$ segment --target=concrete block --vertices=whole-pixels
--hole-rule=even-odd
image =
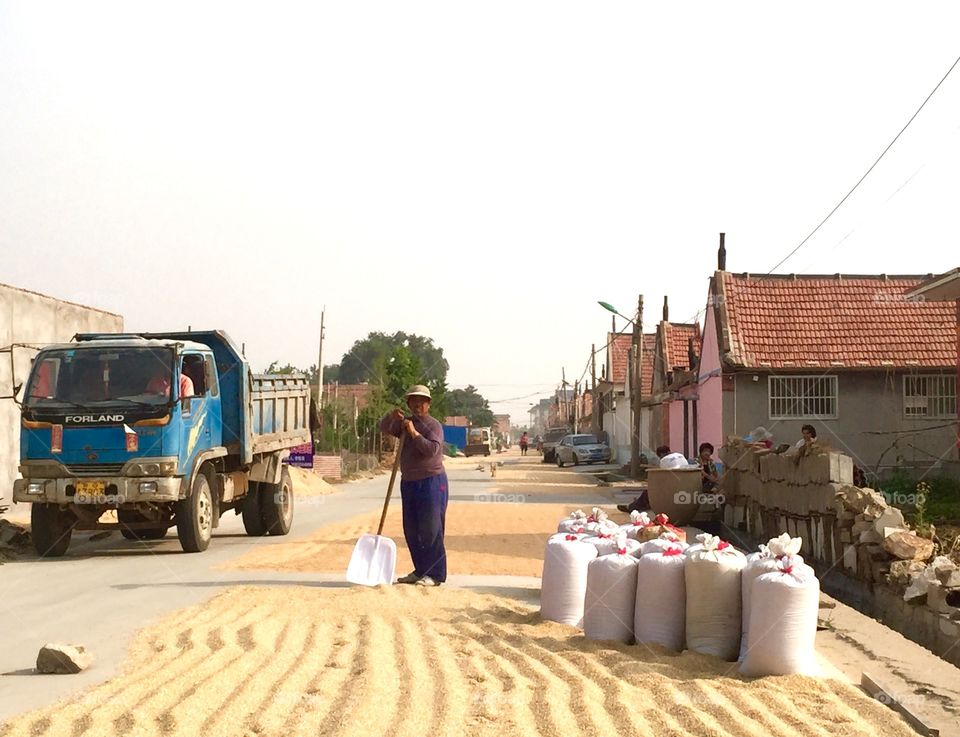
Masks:
[[[819,484],[806,487],[805,491],[805,495],[808,500],[809,509],[813,511],[828,513],[835,513],[835,491],[833,485],[829,484]]]
[[[860,544],[878,544],[882,542],[884,538],[873,529],[871,528],[860,533],[858,540]]]
[[[874,522],[874,529],[884,537],[886,537],[885,528],[892,528],[893,530],[900,529],[904,529],[906,526],[902,512],[898,509],[893,507],[886,507]]]
[[[856,573],[857,569],[857,562],[858,558],[857,553],[856,546],[849,544],[850,545],[844,544],[842,551],[842,559],[844,568],[852,573]]]
[[[830,482],[830,454],[824,453],[804,457],[800,460],[798,465],[799,477],[805,484],[821,484]]]
[[[862,515],[858,515],[858,517],[855,521],[851,529],[851,533],[856,537],[859,537],[862,533],[873,530],[873,525],[872,520],[862,518]]]
[[[931,585],[927,591],[927,606],[935,612],[942,614],[951,615],[959,611],[957,607],[953,606],[947,602],[948,590],[938,585]]]
[[[955,645],[958,639],[960,639],[960,622],[946,617],[939,617],[939,628],[942,634],[946,636],[950,642],[951,646]]]
[[[853,461],[851,457],[847,455],[839,453],[830,453],[830,476],[829,481],[842,484],[853,484]]]
[[[873,561],[868,550],[868,546],[864,545],[856,545],[857,555],[857,562],[856,573],[857,577],[866,582],[872,582]]]
[[[824,521],[819,515],[815,515],[812,519],[813,544],[817,559],[825,561],[828,560],[827,547],[825,543],[826,538]]]

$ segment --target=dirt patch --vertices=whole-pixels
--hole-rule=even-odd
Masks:
[[[521,503],[504,495],[490,494],[488,502],[450,504],[447,511],[445,536],[449,573],[454,574],[540,576],[546,537],[556,531],[557,522],[571,512],[571,505]],[[223,566],[227,568],[264,569],[303,572],[344,572],[358,537],[375,531],[381,512],[377,511],[320,528],[309,537],[287,543],[259,547]],[[398,505],[391,505],[383,533],[396,542],[398,550],[397,570],[400,575],[412,570],[412,563],[403,537],[401,511]]]
[[[294,491],[294,496],[320,496],[333,493],[337,490],[334,486],[312,471],[305,469],[292,466],[286,466],[289,470]]]
[[[347,737],[387,734],[397,737],[431,735],[700,735],[763,737],[801,734],[870,737],[906,737],[913,734],[896,715],[843,682],[802,677],[782,677],[743,681],[730,664],[696,654],[673,655],[655,649],[586,641],[577,629],[542,621],[534,608],[511,599],[462,590],[395,586],[372,589],[242,588],[229,590],[205,604],[178,612],[138,635],[121,676],[68,701],[13,719],[2,733],[7,736],[62,737],[69,735],[276,735],[335,734]]]

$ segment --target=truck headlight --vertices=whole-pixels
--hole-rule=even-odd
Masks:
[[[68,475],[64,471],[63,467],[57,462],[35,462],[20,464],[19,469],[24,478],[59,478]]]
[[[27,484],[26,493],[30,495],[43,495],[45,490],[45,484],[41,482],[31,482]]]
[[[170,476],[176,474],[177,464],[176,460],[171,460],[147,461],[139,462],[133,461],[129,462],[125,467],[124,474],[131,476]]]

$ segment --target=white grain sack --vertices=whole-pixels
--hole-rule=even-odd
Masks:
[[[776,571],[761,575],[752,583],[750,621],[747,650],[739,670],[745,676],[790,675],[817,676],[820,672],[815,653],[815,642],[819,604],[819,583],[811,567],[786,557],[780,560]]]
[[[583,622],[584,633],[588,640],[614,640],[629,644],[633,638],[634,611],[636,595],[638,559],[629,554],[625,546],[626,536],[621,534],[622,547],[615,553],[598,557],[589,563],[588,570]]]
[[[597,557],[597,550],[594,545],[584,542],[581,537],[573,534],[557,535],[551,536],[546,545],[541,586],[541,618],[575,626],[582,626],[585,599],[586,593],[588,564]]]
[[[635,602],[634,634],[637,644],[655,643],[676,651],[683,650],[685,643],[685,612],[686,602],[685,569],[686,559],[680,547],[676,545],[665,550],[645,554],[637,563],[637,590]]]
[[[687,560],[685,568],[686,600],[686,645],[688,649],[732,661],[737,659],[741,634],[741,572],[746,563],[745,556],[728,543],[708,534],[697,535],[698,544],[688,549],[686,553]]]

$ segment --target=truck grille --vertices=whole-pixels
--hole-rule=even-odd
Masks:
[[[76,476],[118,476],[123,466],[123,463],[88,463],[86,464],[65,464],[68,471]]]

